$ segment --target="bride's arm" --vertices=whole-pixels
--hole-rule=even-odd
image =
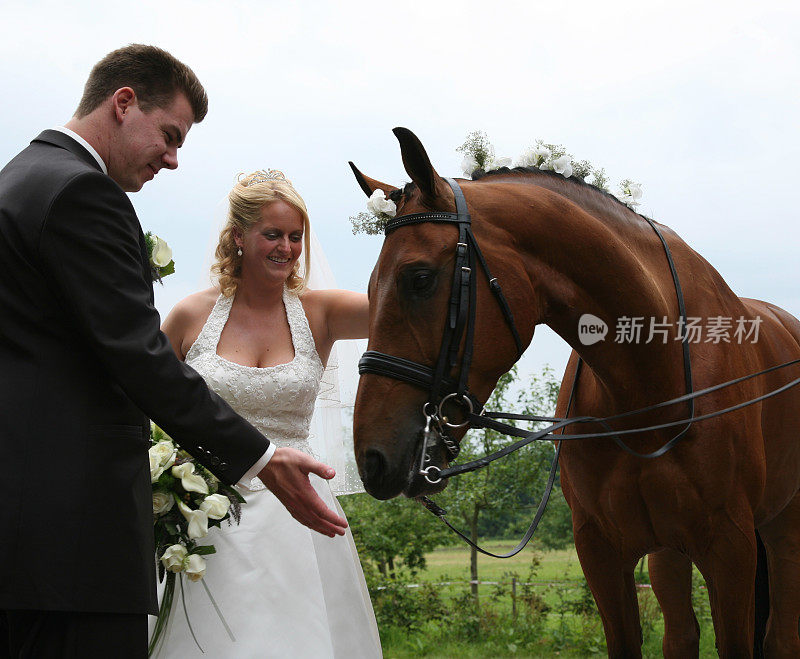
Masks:
[[[333,342],[345,339],[362,339],[368,337],[369,309],[367,295],[344,290],[329,290],[320,292],[326,294],[325,314],[329,340]]]
[[[367,338],[369,317],[367,295],[344,290],[329,289],[331,290],[308,290],[303,296],[303,302],[311,327],[318,353],[325,364],[333,343],[338,340]]]

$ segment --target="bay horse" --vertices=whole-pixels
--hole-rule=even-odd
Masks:
[[[668,657],[698,656],[699,629],[691,604],[691,563],[697,565],[708,586],[718,652],[724,657],[752,657],[754,645],[754,592],[758,532],[767,551],[770,614],[763,646],[768,656],[800,657],[800,388],[796,387],[742,409],[694,424],[672,450],[657,459],[644,459],[624,452],[609,438],[562,442],[560,461],[562,489],[571,509],[576,550],[603,621],[609,657],[641,657],[641,632],[633,568],[648,553],[651,581],[665,617],[664,655]],[[574,382],[574,399],[568,415],[605,417],[655,404],[687,393],[681,342],[675,322],[679,315],[675,283],[655,228],[614,197],[577,179],[531,168],[501,169],[473,180],[458,180],[472,218],[472,232],[506,297],[524,347],[530,345],[536,324],[547,324],[572,347],[555,416],[567,416],[567,396]],[[446,223],[417,223],[395,229],[387,236],[369,282],[370,320],[368,349],[433,366],[437,359],[453,282],[457,229]],[[800,321],[770,303],[736,297],[713,267],[666,226],[657,225],[672,255],[690,318],[760,320],[758,341],[706,340],[690,343],[693,386],[698,390],[800,357]],[[416,496],[442,490],[444,483],[430,484],[415,471],[425,420],[426,392],[414,384],[369,372],[360,377],[354,416],[354,448],[364,486],[373,497]],[[350,163],[366,195],[379,188],[397,203],[397,215],[454,211],[454,189],[436,173],[419,139],[407,129],[397,128],[403,163],[412,182],[399,189],[364,175]],[[468,372],[469,390],[482,402],[518,357],[517,345],[485,278],[477,285],[474,354]],[[671,323],[665,340],[618,342],[611,337],[586,345],[579,338],[581,315],[591,314],[611,328],[622,318],[644,318]],[[793,366],[697,398],[696,416],[732,406],[778,388],[800,374]],[[687,417],[687,404],[614,422],[614,430],[654,425]],[[627,444],[640,453],[654,451],[675,435],[674,429],[625,436]],[[568,430],[580,434],[605,429],[592,425]],[[431,458],[447,467],[443,451]],[[576,374],[579,355],[585,366]],[[466,429],[452,433],[458,441]]]

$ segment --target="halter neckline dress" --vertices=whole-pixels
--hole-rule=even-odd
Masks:
[[[227,659],[282,658],[373,658],[382,656],[378,631],[364,577],[350,530],[332,539],[311,531],[294,520],[273,494],[256,478],[246,487],[236,486],[248,502],[242,506],[241,524],[212,529],[200,543],[213,544],[218,552],[207,557],[206,584],[236,639],[232,642],[201,583],[182,580],[190,623],[204,654],[199,650],[190,633],[177,586],[171,620],[158,656],[179,659],[198,657]],[[235,298],[220,295],[199,335],[186,355],[186,363],[196,370],[219,395],[278,447],[292,447],[309,453],[308,430],[323,369],[300,299],[285,288],[283,299],[295,354],[289,363],[262,368],[237,364],[217,355],[217,347]],[[325,503],[340,515],[344,515],[327,482],[311,474],[312,484]]]

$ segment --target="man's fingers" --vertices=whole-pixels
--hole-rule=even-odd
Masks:
[[[306,507],[310,517],[320,522],[326,528],[336,529],[339,534],[343,534],[348,525],[346,520],[328,507],[309,483],[307,488],[304,493],[304,499],[303,503]]]
[[[312,458],[310,463],[308,466],[308,471],[328,480],[333,478],[335,475],[335,470],[329,466]]]

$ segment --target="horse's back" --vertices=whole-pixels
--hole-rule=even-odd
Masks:
[[[784,328],[794,339],[798,351],[800,351],[800,321],[795,317],[785,310],[771,303],[760,300],[749,298],[740,298],[741,301],[752,314],[763,319],[770,318]]]

